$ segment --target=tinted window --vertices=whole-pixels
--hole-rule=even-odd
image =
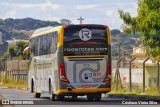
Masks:
[[[31,44],[30,42],[31,46],[31,55],[32,57],[35,56],[45,55],[50,54],[54,54],[56,52],[57,48],[58,33],[57,32],[53,32],[53,33],[46,34],[42,36],[39,36],[35,38],[33,38],[30,40]]]
[[[108,46],[107,35],[106,28],[103,26],[93,27],[89,27],[75,26],[73,27],[69,27],[65,29],[64,34],[64,54],[65,56],[74,55],[107,55],[107,50]]]

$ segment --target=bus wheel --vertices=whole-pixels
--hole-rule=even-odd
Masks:
[[[64,95],[56,95],[55,98],[57,100],[64,100]]]
[[[74,100],[78,99],[77,98],[77,95],[73,95],[72,98]]]
[[[101,100],[101,96],[102,94],[101,93],[97,93],[95,96],[95,101],[100,101]]]
[[[42,93],[35,93],[34,91],[34,97],[36,98],[40,98],[41,94]]]
[[[33,85],[32,83],[32,90],[34,94],[34,98],[40,98],[41,94],[42,93],[36,93],[35,90],[34,82],[32,80]]]
[[[90,94],[88,94],[87,97],[88,101],[93,101],[94,99],[94,95]]]
[[[51,101],[55,101],[55,94],[50,94],[50,99]]]

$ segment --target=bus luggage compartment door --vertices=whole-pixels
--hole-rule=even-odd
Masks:
[[[106,75],[107,65],[107,58],[65,58],[65,71],[68,79],[70,83],[73,87],[81,89],[82,88],[96,88],[103,84],[103,81]]]

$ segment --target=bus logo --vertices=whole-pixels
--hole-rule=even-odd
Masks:
[[[89,41],[87,40],[91,39],[92,34],[90,30],[85,28],[83,30],[82,28],[79,32],[79,35],[80,39],[84,41]]]

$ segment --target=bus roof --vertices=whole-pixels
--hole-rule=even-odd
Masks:
[[[57,31],[61,28],[64,27],[65,28],[69,27],[82,26],[86,27],[87,26],[98,27],[103,26],[108,28],[109,27],[105,25],[95,24],[76,24],[78,25],[74,25],[60,26],[52,27],[52,26],[40,28],[35,30],[32,35],[31,38],[35,38],[35,37],[43,35],[49,33],[56,31]]]
[[[40,28],[35,30],[32,35],[31,38],[35,38],[35,37],[43,35],[49,33],[56,31],[57,31],[64,26],[59,26],[55,27],[49,26],[50,27],[46,27]]]

